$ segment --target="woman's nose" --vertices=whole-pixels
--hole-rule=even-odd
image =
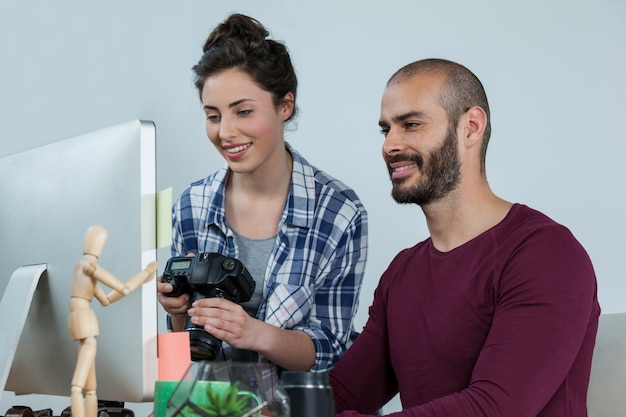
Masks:
[[[227,117],[222,117],[220,124],[219,131],[219,135],[221,139],[227,139],[232,138],[236,136],[236,130],[235,125],[231,119]]]

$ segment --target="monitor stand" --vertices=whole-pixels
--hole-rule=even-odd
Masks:
[[[2,396],[24,325],[28,315],[33,297],[35,291],[40,278],[47,269],[47,264],[37,264],[31,265],[23,266],[14,271],[10,279],[0,302],[0,317],[4,317],[2,335],[0,339],[0,400]]]

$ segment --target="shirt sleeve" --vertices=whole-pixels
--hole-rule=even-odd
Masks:
[[[330,381],[333,388],[336,412],[347,410],[356,410],[360,412],[373,415],[396,394],[398,389],[397,382],[392,369],[386,326],[386,295],[384,285],[378,285],[374,295],[374,300],[369,309],[369,317],[363,331],[341,359],[330,372]],[[355,411],[347,411],[347,415],[360,415]],[[385,275],[382,276],[381,283],[385,281]],[[377,381],[373,385],[371,381]]]
[[[343,234],[337,243],[335,249],[322,274],[316,278],[316,287],[313,305],[306,325],[296,327],[309,335],[315,345],[316,359],[312,371],[326,371],[332,368],[340,357],[345,353],[353,337],[353,320],[358,307],[358,300],[364,272],[367,254],[367,216],[365,211],[357,210],[345,229]]]
[[[191,192],[189,188],[183,192],[175,203],[172,208],[172,235],[171,256],[185,256],[190,253],[198,253],[198,245],[197,240],[198,228],[197,224],[200,220],[194,214],[194,207],[192,203]]]

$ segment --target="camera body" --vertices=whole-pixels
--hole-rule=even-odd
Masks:
[[[191,302],[204,298],[220,297],[238,303],[249,301],[254,293],[255,283],[249,272],[239,260],[216,253],[210,252],[203,252],[191,257],[172,257],[167,261],[161,282],[171,283],[173,290],[166,296],[177,297],[186,293],[191,295]],[[190,332],[191,355],[193,360],[215,359],[221,348],[221,341],[208,333],[200,326],[193,325],[188,316],[183,329]]]

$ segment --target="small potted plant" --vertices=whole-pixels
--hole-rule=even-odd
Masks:
[[[186,391],[185,399],[181,401],[174,400],[180,404],[173,416],[184,417],[239,417],[260,415],[260,409],[266,404],[261,404],[260,399],[253,393],[246,390],[240,389],[240,382],[236,381],[232,383],[225,381],[196,381],[194,385],[191,389]]]
[[[164,417],[259,417],[263,414],[274,417],[283,417],[289,415],[289,405],[287,395],[278,384],[278,378],[274,369],[265,364],[208,361],[204,362],[194,362],[168,398]]]
[[[218,417],[241,417],[252,411],[259,405],[259,400],[254,394],[248,391],[239,391],[239,380],[231,384],[216,384],[215,382],[206,384],[206,393],[208,401],[206,403],[196,404],[206,415]],[[192,410],[192,414],[199,414]]]

